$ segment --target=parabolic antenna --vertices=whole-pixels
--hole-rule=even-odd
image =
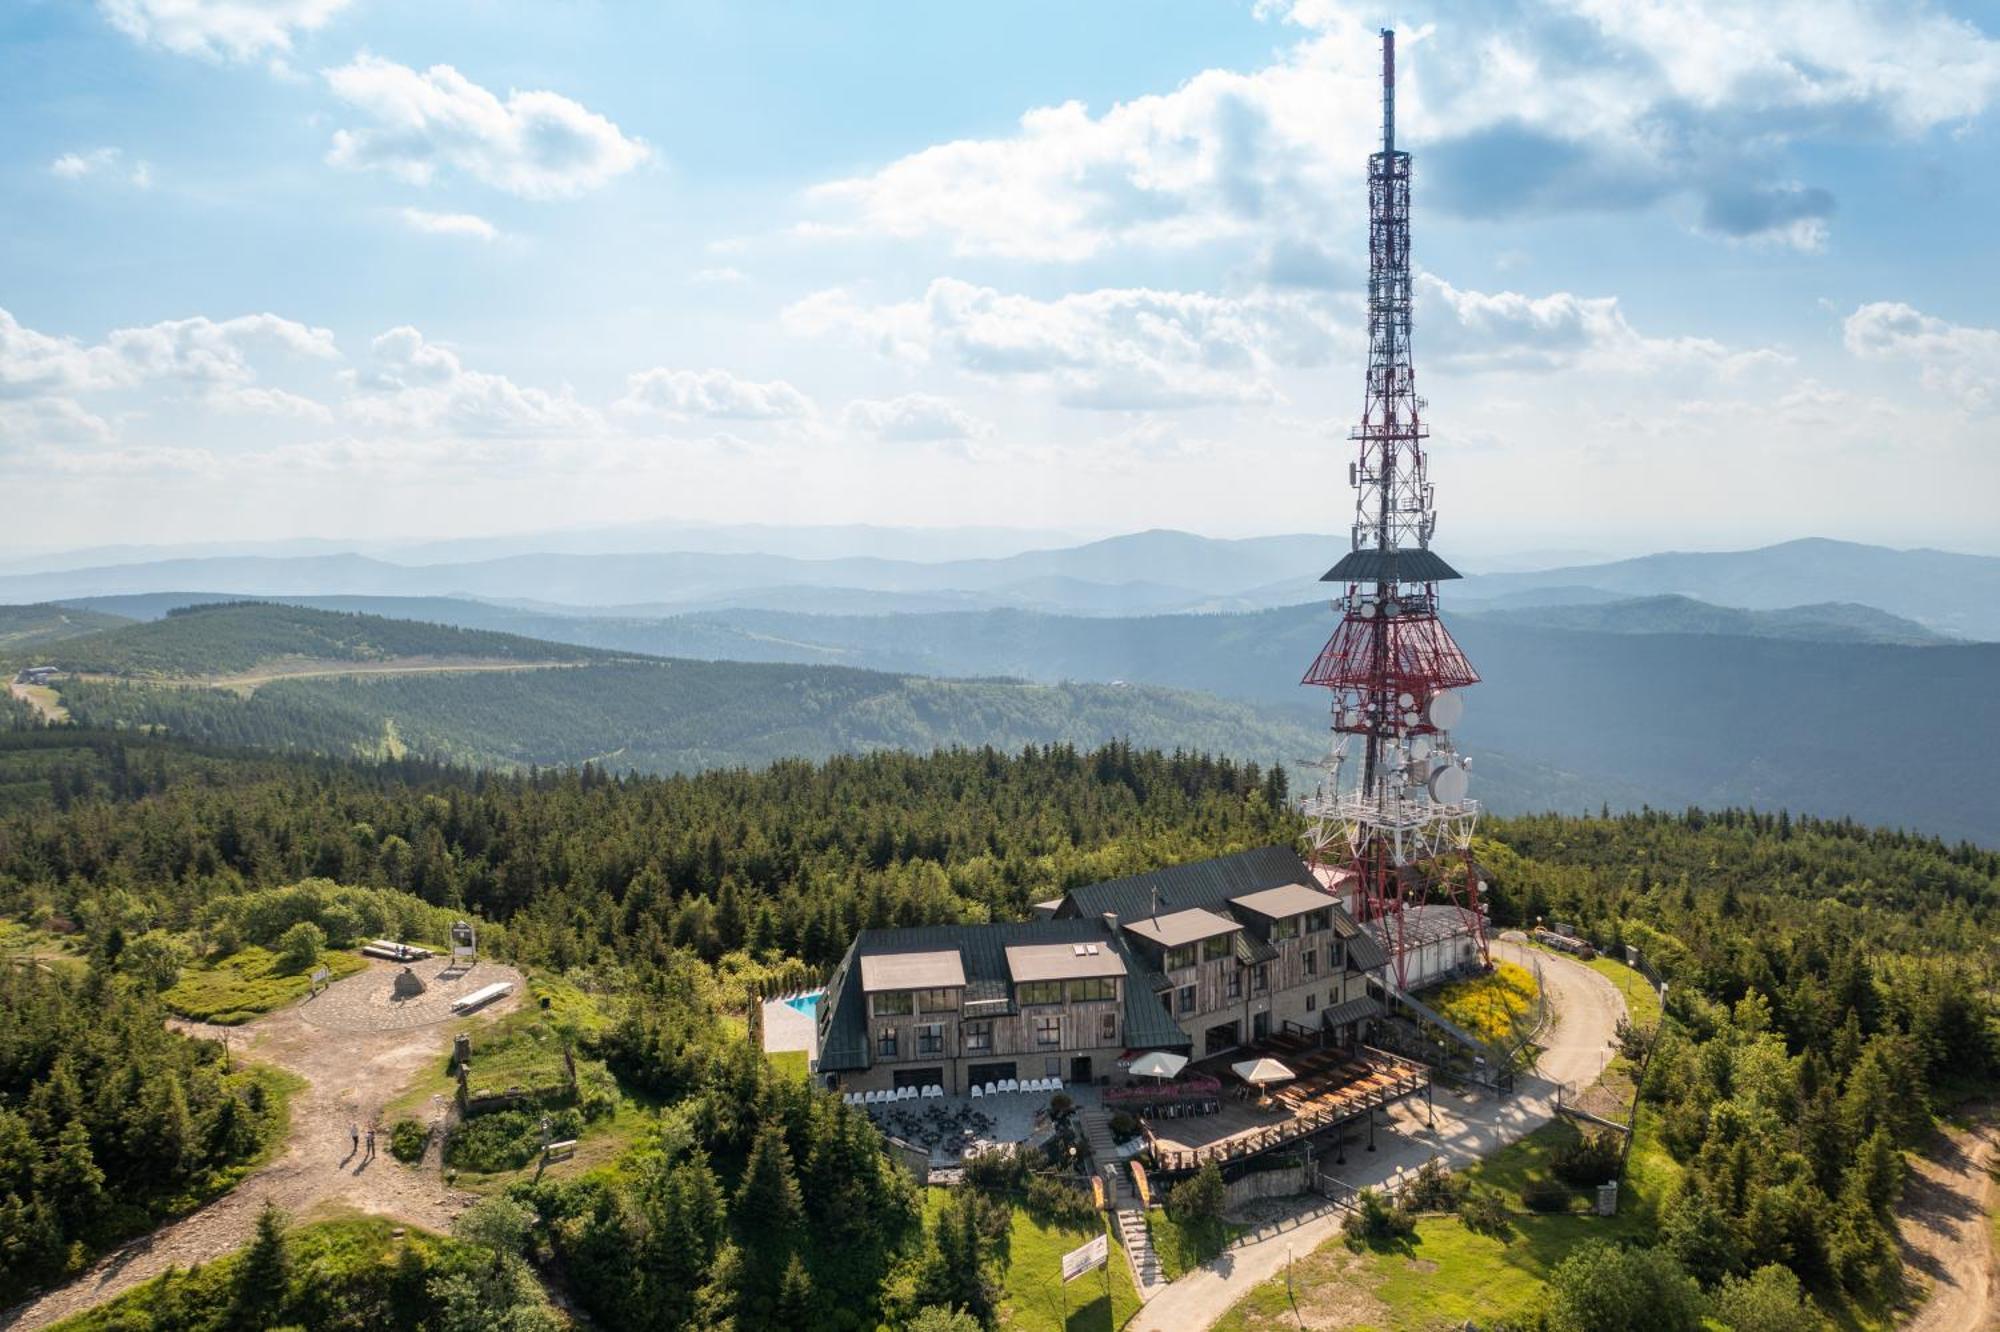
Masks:
[[[1426,719],[1431,726],[1444,730],[1454,729],[1462,718],[1464,710],[1462,696],[1450,690],[1442,690],[1432,695],[1425,708]]]
[[[1429,779],[1428,790],[1433,799],[1444,804],[1456,804],[1465,798],[1468,788],[1468,778],[1464,770],[1454,765],[1441,767],[1434,772]]]
[[[1420,734],[1411,738],[1408,747],[1408,752],[1413,760],[1421,760],[1427,758],[1432,751],[1432,742],[1428,736]]]

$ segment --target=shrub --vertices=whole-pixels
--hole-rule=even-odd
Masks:
[[[287,928],[278,939],[277,946],[281,969],[292,974],[308,971],[316,965],[325,946],[326,936],[319,926],[309,921],[301,921]]]
[[[1532,1211],[1543,1213],[1558,1213],[1570,1210],[1572,1199],[1572,1191],[1558,1181],[1537,1177],[1528,1179],[1521,1187],[1520,1196],[1523,1204]]]
[[[1734,1332],[1817,1332],[1827,1326],[1826,1321],[1804,1298],[1798,1276],[1782,1266],[1768,1265],[1759,1268],[1748,1277],[1730,1277],[1723,1281],[1715,1303],[1716,1314]]]
[[[1695,1332],[1702,1326],[1700,1294],[1695,1283],[1664,1250],[1619,1248],[1593,1239],[1578,1246],[1551,1274],[1550,1326],[1553,1332],[1594,1332],[1614,1328],[1632,1332]]]
[[[1065,1227],[1087,1225],[1093,1220],[1094,1212],[1090,1195],[1069,1182],[1055,1176],[1035,1175],[1028,1179],[1024,1204],[1025,1210],[1039,1222]]]
[[[1216,1162],[1210,1161],[1202,1166],[1194,1175],[1174,1186],[1168,1196],[1168,1210],[1176,1220],[1184,1222],[1212,1221],[1220,1218],[1226,1202],[1226,1187]]]
[[[520,1168],[536,1158],[542,1147],[540,1115],[523,1110],[503,1110],[467,1119],[448,1139],[444,1155],[446,1165],[483,1173]],[[572,1108],[550,1114],[550,1130],[553,1140],[576,1138],[585,1125],[581,1115]]]
[[[1130,1113],[1121,1111],[1110,1116],[1108,1127],[1115,1143],[1123,1144],[1140,1135],[1141,1128],[1139,1120]]]
[[[1459,1214],[1464,1225],[1473,1232],[1497,1237],[1506,1235],[1511,1230],[1511,1214],[1502,1195],[1494,1190],[1471,1189],[1459,1206]]]
[[[1466,1194],[1466,1184],[1452,1174],[1448,1167],[1438,1160],[1425,1162],[1401,1195],[1401,1206],[1413,1213],[1454,1211]]]
[[[413,1164],[420,1160],[424,1154],[428,1141],[428,1132],[416,1119],[406,1117],[398,1120],[390,1129],[390,1149],[393,1156],[404,1163]]]
[[[1552,1171],[1558,1178],[1575,1187],[1588,1188],[1607,1182],[1617,1177],[1621,1162],[1621,1146],[1610,1133],[1599,1133],[1582,1137],[1558,1148],[1552,1153],[1550,1164]]]
[[[1344,1222],[1343,1231],[1348,1246],[1357,1251],[1365,1247],[1384,1247],[1407,1239],[1414,1232],[1415,1222],[1409,1214],[1394,1206],[1384,1193],[1373,1189],[1362,1189],[1356,1198],[1357,1205]]]
[[[1025,1159],[1011,1152],[988,1150],[980,1153],[966,1161],[964,1168],[964,1181],[971,1188],[985,1194],[998,1196],[1015,1194],[1025,1187],[1027,1176]]]

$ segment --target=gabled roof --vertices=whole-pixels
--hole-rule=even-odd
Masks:
[[[1242,929],[1239,921],[1201,908],[1189,908],[1164,915],[1120,922],[1124,929],[1165,948],[1173,948]]]
[[[815,1067],[820,1072],[854,1071],[870,1067],[871,1055],[862,971],[869,957],[956,950],[965,974],[965,1001],[969,1006],[986,999],[993,1006],[968,1016],[996,1016],[1012,1012],[1008,949],[1019,946],[1098,944],[1101,955],[1113,954],[1124,968],[1124,1042],[1129,1049],[1187,1049],[1192,1042],[1154,995],[1145,970],[1122,940],[1110,936],[1100,920],[1075,918],[996,924],[947,925],[887,930],[864,930],[857,936],[830,982],[821,1009],[820,1048]]]

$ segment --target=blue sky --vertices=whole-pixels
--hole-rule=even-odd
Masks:
[[[1416,154],[1419,383],[1430,398],[1442,550],[1722,548],[1812,534],[2000,552],[2000,261],[1994,254],[2000,30],[1991,8],[1805,0],[1413,4],[823,5],[324,0],[16,0],[0,24],[0,476],[10,548],[136,541],[457,535],[650,519],[1008,525],[1101,532],[1170,525],[1222,535],[1346,528],[1345,432],[1360,400],[1363,162],[1377,128],[1375,27],[1402,33],[1401,141]]]

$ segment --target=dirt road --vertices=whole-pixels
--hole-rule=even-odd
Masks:
[[[1912,1173],[1896,1211],[1904,1262],[1930,1284],[1928,1297],[1904,1327],[1911,1332],[1992,1332],[2000,1327],[2000,1254],[1996,1253],[1995,1216],[2000,1207],[2000,1107],[1985,1105],[1973,1115],[1970,1130],[1942,1130],[1927,1151],[1912,1161]]]
[[[419,1170],[403,1166],[388,1154],[387,1132],[377,1132],[377,1156],[370,1161],[350,1151],[350,1124],[367,1131],[385,1105],[449,1050],[451,1023],[391,1031],[359,1032],[332,1030],[306,1021],[301,1003],[237,1029],[173,1022],[188,1034],[230,1040],[233,1056],[271,1063],[304,1078],[309,1085],[291,1099],[289,1135],[277,1157],[228,1193],[201,1209],[111,1252],[72,1283],[0,1315],[0,1328],[26,1330],[47,1326],[153,1278],[166,1268],[210,1261],[245,1244],[266,1199],[296,1217],[325,1202],[392,1217],[427,1229],[444,1230],[474,1196],[445,1187],[434,1155]],[[370,970],[341,982],[313,1004],[344,988],[379,986],[398,966],[374,961]],[[481,1020],[507,1012],[521,1001],[520,985],[481,1014]]]

